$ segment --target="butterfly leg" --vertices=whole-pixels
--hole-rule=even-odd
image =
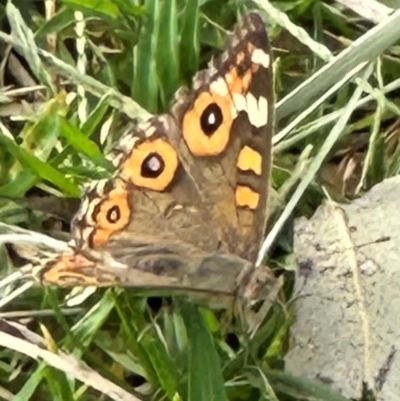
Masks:
[[[251,339],[254,335],[260,326],[265,319],[271,307],[276,300],[283,283],[283,276],[276,278],[268,266],[260,266],[260,267],[252,269],[251,273],[243,276],[237,291],[237,301],[239,304],[239,311],[241,318]]]

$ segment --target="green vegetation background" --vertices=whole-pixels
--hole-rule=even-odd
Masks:
[[[398,46],[400,17],[397,12],[381,23],[367,20],[337,2],[317,0],[256,1],[224,0],[69,0],[52,1],[0,0],[0,230],[9,235],[15,225],[34,231],[53,234],[67,229],[81,192],[80,185],[110,175],[110,166],[104,156],[132,118],[143,119],[149,114],[165,111],[175,90],[190,79],[222,47],[228,32],[244,13],[257,9],[269,23],[268,28],[274,50],[275,85],[277,102],[273,181],[277,197],[273,222],[279,227],[294,213],[310,215],[325,196],[322,187],[336,200],[350,199],[399,170],[398,124],[400,91]],[[22,352],[0,347],[0,398],[16,400],[64,400],[121,399],[116,387],[132,394],[132,400],[190,400],[194,401],[253,400],[301,400],[346,401],[343,396],[320,381],[294,377],[284,372],[284,356],[291,344],[290,327],[294,317],[290,270],[295,267],[289,235],[279,237],[274,263],[286,274],[287,284],[267,319],[253,338],[249,338],[222,314],[169,300],[137,298],[132,292],[114,289],[102,290],[71,305],[68,291],[36,287],[21,291],[24,282],[20,278],[1,282],[1,309],[0,331],[4,332],[8,318],[41,335],[44,342],[40,349],[62,352],[58,368],[31,351]],[[16,270],[4,246],[0,251],[1,277],[10,277]],[[99,385],[84,385],[83,377],[89,377]],[[72,363],[69,354],[86,365]]]

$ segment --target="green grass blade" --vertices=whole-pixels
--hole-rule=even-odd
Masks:
[[[108,86],[88,75],[81,74],[76,68],[54,56],[54,55],[42,49],[38,48],[37,51],[41,58],[45,59],[46,62],[56,69],[59,74],[72,80],[76,84],[82,85],[86,90],[99,97],[106,95],[110,96],[110,104],[131,118],[137,119],[141,121],[149,119],[151,115],[148,111],[144,109],[129,97],[122,94],[117,90]],[[28,44],[25,43],[11,35],[6,34],[0,30],[0,40],[13,46],[22,54],[27,51]]]
[[[297,400],[314,401],[350,401],[349,399],[343,396],[337,391],[330,386],[319,381],[295,377],[286,373],[274,370],[266,372],[267,378],[276,390],[282,393],[292,397]]]
[[[162,6],[160,25],[160,34],[158,39],[157,64],[158,77],[161,87],[161,95],[162,107],[165,111],[180,83],[179,52],[178,22],[177,13],[176,0],[171,0],[168,2],[164,2]]]
[[[35,37],[38,38],[43,37],[50,34],[60,32],[74,24],[74,11],[68,8],[62,7],[57,13],[53,15],[53,17],[48,20],[43,22],[43,23],[35,33]]]
[[[103,120],[109,108],[109,97],[105,94],[99,101],[94,109],[90,113],[86,121],[82,125],[82,132],[86,135],[84,136],[90,137],[95,131],[99,126]]]
[[[60,124],[60,135],[67,139],[68,142],[74,149],[90,158],[92,160],[98,165],[104,168],[109,171],[113,171],[114,169],[112,163],[105,158],[102,153],[97,144],[89,139],[77,126],[75,126],[64,119],[61,119]]]
[[[44,377],[43,376],[44,371],[46,368],[44,364],[41,364],[30,376],[29,378],[20,389],[13,397],[13,401],[25,401],[31,399],[37,388],[40,384]]]
[[[49,181],[52,183],[66,194],[73,197],[79,197],[81,194],[79,187],[69,180],[60,172],[47,163],[42,161],[17,145],[10,139],[1,132],[0,135],[0,145],[4,146],[21,164],[37,174],[41,178]],[[0,187],[0,194],[5,197],[4,188]]]
[[[146,0],[146,18],[143,24],[138,43],[134,50],[134,77],[131,92],[133,97],[138,103],[152,113],[158,112],[158,84],[156,62],[158,36],[159,34],[160,4],[160,0]]]
[[[228,401],[225,389],[220,360],[215,348],[212,337],[205,324],[202,316],[195,305],[185,304],[183,307],[183,316],[187,330],[189,341],[190,342],[188,354],[189,361],[188,384],[188,401]]]
[[[200,42],[199,39],[199,0],[188,0],[182,18],[181,38],[179,54],[180,54],[180,65],[183,76],[185,80],[189,80],[194,75],[198,69],[199,63]]]
[[[178,385],[180,377],[178,368],[168,353],[163,341],[157,336],[154,328],[154,324],[150,325],[144,320],[143,311],[140,307],[140,301],[136,298],[134,302],[130,299],[126,298],[127,304],[117,303],[117,310],[121,317],[122,323],[122,327],[125,337],[129,339],[128,348],[135,355],[141,366],[145,370],[148,381],[155,385],[159,385],[172,400],[178,391]]]
[[[63,3],[68,6],[75,11],[79,10],[83,12],[94,13],[103,17],[114,19],[122,16],[119,9],[112,0],[64,0]]]
[[[73,395],[70,385],[65,374],[55,369],[48,368],[44,370],[44,371],[47,384],[49,391],[52,396],[52,401],[75,401],[74,393]]]
[[[107,319],[115,306],[115,299],[112,294],[112,290],[108,290],[102,299],[91,308],[84,317],[73,326],[70,331],[72,338],[79,339],[79,346],[84,347],[88,347],[91,343],[95,335]],[[69,347],[74,347],[76,344],[69,344]]]

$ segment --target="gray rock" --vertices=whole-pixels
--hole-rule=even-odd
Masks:
[[[320,207],[310,220],[302,218],[296,222],[295,237],[295,250],[299,266],[296,296],[297,319],[292,329],[295,345],[286,358],[286,368],[290,373],[310,378],[318,378],[329,382],[345,396],[357,398],[361,396],[363,382],[373,391],[379,401],[399,401],[400,394],[400,300],[400,176],[384,181],[362,197],[346,205],[326,204]]]

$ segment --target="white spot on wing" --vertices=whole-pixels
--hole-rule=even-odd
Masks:
[[[81,231],[81,238],[85,244],[86,243],[87,243],[90,236],[93,232],[94,231],[93,227],[87,227],[82,230]]]
[[[145,132],[145,136],[148,138],[152,136],[156,131],[156,128],[154,126],[150,126]]]
[[[269,54],[265,53],[262,49],[255,49],[252,54],[251,59],[251,60],[253,63],[261,65],[266,68],[269,68],[270,64],[270,58]]]
[[[222,96],[227,96],[229,93],[228,87],[224,78],[218,78],[217,80],[213,81],[210,85],[210,87],[211,91],[216,93]]]
[[[138,129],[142,131],[146,131],[150,128],[151,124],[151,121],[145,121],[140,123],[139,123],[137,127]]]
[[[261,125],[259,126],[263,126],[267,124],[268,120],[268,101],[265,97],[261,96],[258,100],[259,116],[259,121]]]
[[[235,92],[232,96],[233,98],[234,105],[238,113],[241,111],[246,111],[247,109],[246,101],[245,97],[241,94]]]
[[[89,201],[88,197],[85,196],[82,201],[79,209],[74,218],[79,221],[80,220],[82,220],[85,215],[86,214],[89,207]]]
[[[268,107],[267,98],[261,97],[257,100],[252,93],[248,93],[246,97],[247,104],[247,108],[246,108],[248,115],[249,120],[252,125],[259,128],[267,124],[268,118]]]
[[[258,116],[259,112],[258,108],[258,104],[257,100],[252,93],[248,93],[246,97],[247,106],[245,110],[247,111],[248,117],[250,122],[253,126],[258,127]]]
[[[119,167],[122,160],[124,156],[122,153],[120,153],[117,155],[114,154],[109,157],[106,158],[112,163],[114,167],[118,168]]]
[[[124,136],[126,137],[121,138],[118,148],[122,150],[122,151],[126,151],[131,150],[135,143],[139,138],[138,137],[131,134],[129,135]]]

